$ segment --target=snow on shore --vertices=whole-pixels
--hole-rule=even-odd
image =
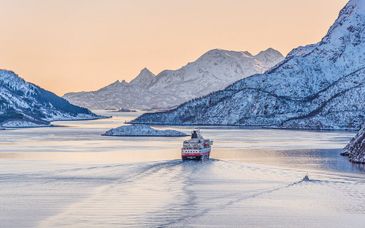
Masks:
[[[25,128],[40,127],[44,127],[49,126],[48,124],[44,124],[38,123],[22,120],[12,120],[14,121],[9,121],[5,123],[1,126],[0,125],[0,130],[1,130],[3,126],[5,131],[5,128]]]
[[[173,130],[158,130],[146,125],[126,125],[128,126],[124,126],[112,129],[103,134],[105,136],[121,136],[146,137],[183,137],[188,135],[185,133]]]

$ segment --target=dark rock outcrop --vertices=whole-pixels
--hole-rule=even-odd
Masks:
[[[358,132],[358,133],[350,142],[344,149],[341,155],[346,156],[348,156],[351,162],[365,164],[365,127]]]

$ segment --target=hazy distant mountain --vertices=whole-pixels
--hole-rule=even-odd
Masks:
[[[48,125],[50,121],[63,120],[92,119],[96,118],[97,116],[85,108],[82,108],[72,105],[64,99],[59,97],[52,93],[25,81],[14,73],[10,71],[0,70],[0,128],[7,127],[24,127],[43,126]]]
[[[338,18],[327,34],[319,43],[294,49],[283,62],[264,74],[253,76],[239,81],[223,90],[212,94],[203,98],[190,101],[171,111],[153,114],[145,114],[133,122],[140,123],[233,125],[275,127],[284,128],[333,129],[359,129],[365,120],[365,0],[351,0],[340,13]]]
[[[282,54],[272,48],[259,53],[256,57],[248,52],[241,52],[221,50],[216,49],[208,52],[195,61],[177,70],[167,70],[162,72],[156,76],[147,69],[143,69],[139,75],[129,83],[117,81],[112,84],[97,91],[91,92],[69,93],[64,96],[67,100],[74,104],[94,109],[118,109],[122,108],[141,109],[164,109],[176,106],[191,99],[203,96],[215,91],[222,89],[236,81],[251,75],[264,72],[271,68],[283,60]]]

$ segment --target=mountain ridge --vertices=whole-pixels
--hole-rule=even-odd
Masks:
[[[131,122],[150,124],[220,125],[231,125],[282,128],[317,129],[358,129],[365,120],[365,104],[359,99],[365,95],[365,15],[362,9],[364,2],[357,0],[351,0],[341,11],[337,19],[323,39],[319,43],[293,49],[283,61],[265,73],[252,76],[238,81],[225,89],[199,99],[185,103],[170,111],[144,115]],[[360,2],[361,6],[356,4]]]
[[[94,119],[99,117],[87,109],[72,105],[67,101],[51,92],[47,91],[32,83],[27,82],[12,71],[6,70],[0,70],[0,128],[13,127],[27,127],[48,126],[51,121],[66,120]]]
[[[196,60],[176,70],[164,70],[156,76],[146,68],[141,71],[138,76],[129,83],[121,84],[115,83],[115,88],[111,89],[112,84],[96,91],[65,94],[64,97],[71,102],[79,105],[96,109],[118,109],[122,108],[141,109],[165,109],[174,107],[184,102],[209,93],[216,90],[222,89],[235,81],[259,72],[264,72],[281,61],[283,57],[279,52],[270,48],[255,55],[245,52],[230,51],[219,49],[214,49],[205,53]],[[256,56],[264,60],[258,60]]]

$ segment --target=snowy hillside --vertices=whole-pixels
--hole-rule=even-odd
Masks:
[[[319,43],[295,49],[288,55],[284,61],[266,73],[254,76],[241,80],[221,91],[213,93],[203,98],[190,101],[171,111],[153,114],[145,114],[133,122],[140,123],[181,124],[234,125],[265,127],[314,129],[358,129],[365,121],[365,104],[364,100],[365,94],[365,0],[351,0],[340,13],[338,18],[327,34]]]
[[[165,109],[176,106],[189,100],[206,95],[214,91],[222,89],[236,81],[251,75],[264,72],[271,68],[283,60],[283,56],[277,51],[272,48],[262,52],[255,56],[247,52],[240,52],[220,50],[216,49],[208,52],[195,61],[177,70],[167,70],[162,72],[156,76],[147,69],[143,69],[139,75],[129,83],[118,81],[106,87],[94,92],[69,93],[63,96],[73,104],[95,109],[118,109],[122,108],[141,109]]]
[[[50,121],[63,120],[93,119],[98,117],[87,109],[72,105],[65,100],[48,91],[42,89],[37,86],[27,82],[11,71],[0,70],[0,128],[5,127],[25,127],[48,126]]]

